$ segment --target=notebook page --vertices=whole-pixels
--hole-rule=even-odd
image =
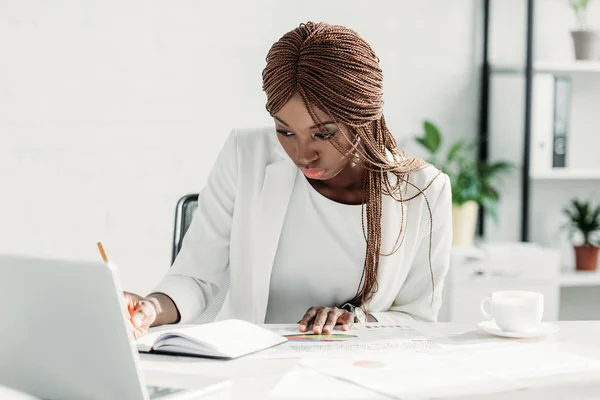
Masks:
[[[200,343],[209,348],[214,352],[219,353],[227,357],[236,357],[258,351],[286,341],[286,339],[265,329],[245,321],[232,319],[201,325],[191,325],[161,330],[150,334],[139,339],[137,344],[146,345],[149,343],[153,343],[163,335],[168,334],[170,337],[175,335]],[[170,348],[174,347],[171,339],[169,339]]]
[[[163,335],[169,333],[177,332],[194,327],[194,325],[162,325],[162,326],[150,328],[149,333],[135,340],[138,351],[149,352],[153,346],[156,341]]]

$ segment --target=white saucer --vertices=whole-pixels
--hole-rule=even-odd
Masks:
[[[477,326],[482,330],[490,334],[503,337],[514,338],[535,338],[552,334],[558,332],[561,328],[558,326],[553,324],[541,322],[537,330],[533,332],[512,332],[504,331],[496,325],[495,321],[491,320],[478,322]]]

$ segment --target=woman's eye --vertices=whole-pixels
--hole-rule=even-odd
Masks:
[[[282,130],[277,130],[278,133],[285,137],[289,137],[294,136],[294,134],[288,131]]]
[[[326,133],[328,134],[323,134],[319,133],[314,135],[314,137],[323,140],[329,140],[332,138],[333,138],[337,131],[336,132]]]

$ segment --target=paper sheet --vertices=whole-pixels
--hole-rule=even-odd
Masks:
[[[600,361],[586,358],[551,349],[517,344],[516,346],[483,346],[480,350],[463,352],[459,351],[446,352],[437,350],[431,353],[404,351],[386,355],[374,354],[367,356],[353,356],[341,358],[315,358],[301,360],[300,365],[354,383],[363,387],[395,398],[412,399],[459,396],[507,391],[527,387],[526,379],[530,378],[582,371],[597,370],[600,374]]]
[[[398,338],[403,337],[411,338],[424,336],[413,328],[407,325],[395,324],[388,324],[390,325],[371,323],[368,323],[360,325],[355,325],[349,330],[345,331],[338,328],[334,329],[332,333],[337,334],[355,334],[359,335],[363,338],[372,339],[382,339],[390,337]],[[298,330],[298,325],[294,324],[272,324],[261,326],[280,335],[284,335],[304,334]],[[310,331],[303,333],[312,333]]]
[[[299,332],[296,325],[265,325],[264,327],[276,333],[288,337],[288,342],[278,346],[250,356],[254,358],[294,358],[319,357],[325,354],[329,356],[342,356],[351,354],[374,353],[382,353],[399,350],[429,350],[436,347],[436,345],[411,327],[403,325],[385,325],[365,324],[363,325],[355,325],[350,331],[335,330],[329,335],[315,335]]]
[[[315,400],[321,399],[326,400],[338,399],[355,400],[379,400],[388,399],[390,398],[347,382],[317,372],[313,370],[301,367],[296,367],[280,379],[270,394],[270,399],[287,400],[304,400],[308,398]]]
[[[456,351],[442,356],[450,362],[456,360],[473,365],[485,370],[488,374],[505,379],[518,380],[547,376],[596,370],[600,371],[600,360],[583,357],[567,352],[554,349],[541,345],[518,344],[509,348],[496,346],[466,354],[456,354]]]

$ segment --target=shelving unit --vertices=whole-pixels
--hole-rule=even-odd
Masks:
[[[537,89],[538,78],[546,76],[562,77],[566,76],[570,78],[584,74],[600,76],[600,61],[567,60],[563,61],[534,61],[534,16],[535,6],[540,3],[535,0],[526,0],[526,55],[524,65],[518,65],[507,63],[491,63],[489,59],[490,21],[491,0],[484,0],[482,80],[480,116],[480,143],[489,143],[490,139],[489,115],[490,109],[490,93],[492,77],[509,74],[522,76],[524,81],[523,124],[523,152],[519,163],[521,171],[519,203],[512,205],[520,207],[520,239],[525,242],[530,241],[530,215],[532,211],[531,198],[532,184],[542,181],[584,181],[593,180],[595,186],[600,180],[600,167],[584,168],[569,165],[565,168],[553,168],[550,160],[548,167],[540,166],[538,129],[536,123],[539,124],[537,112],[541,106],[536,100],[540,99],[539,92],[534,92],[534,80]],[[488,150],[485,144],[479,152],[479,161],[488,161]],[[544,107],[548,106],[546,98],[542,96]],[[543,154],[542,159],[546,159],[547,154]],[[549,93],[553,95],[553,88]],[[480,234],[484,233],[481,227]]]
[[[600,61],[589,61],[575,60],[570,62],[559,62],[537,61],[533,63],[532,67],[533,73],[549,73],[557,75],[560,75],[576,73],[600,73]],[[491,66],[491,72],[496,73],[524,73],[526,69],[522,66],[507,64],[499,64]]]
[[[551,170],[547,172],[539,172],[531,175],[531,179],[538,180],[600,180],[600,169],[588,169],[590,170],[578,169],[559,168]]]
[[[553,226],[561,223],[558,204],[566,204],[571,197],[596,195],[600,186],[600,166],[590,154],[585,152],[587,143],[597,149],[599,143],[589,131],[599,124],[600,113],[595,112],[594,101],[600,98],[600,61],[567,60],[563,61],[544,61],[534,60],[535,7],[544,5],[540,0],[523,0],[526,7],[526,52],[523,64],[491,62],[489,58],[491,0],[483,0],[483,45],[479,141],[484,144],[479,152],[479,160],[508,159],[519,167],[519,178],[513,178],[513,185],[507,193],[504,214],[510,219],[509,228],[502,231],[490,229],[491,240],[520,240],[526,242],[537,239],[541,241],[556,240],[538,223],[542,220]],[[600,314],[597,301],[600,291],[600,270],[592,272],[574,270],[572,266],[561,270],[554,284],[558,285],[560,318],[573,319],[598,319]],[[557,130],[565,120],[569,124],[558,132],[568,135],[566,160],[557,159],[554,146]],[[488,149],[489,143],[494,143],[494,147]],[[553,168],[554,164],[567,166]],[[562,253],[561,258],[566,263],[565,257]],[[565,93],[565,81],[568,85]]]
[[[571,269],[565,269],[561,271],[560,280],[560,287],[575,287],[596,286],[600,286],[600,271],[578,271]]]

